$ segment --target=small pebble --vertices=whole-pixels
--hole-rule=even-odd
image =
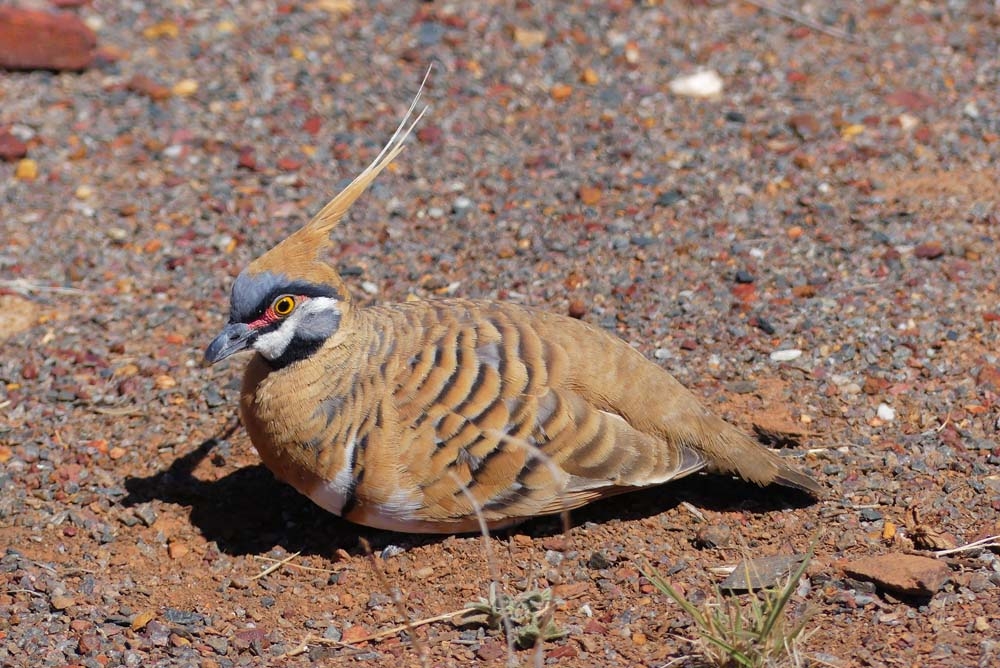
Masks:
[[[798,349],[784,349],[775,351],[770,354],[770,360],[778,362],[785,362],[794,360],[800,357],[804,353]]]
[[[60,595],[51,597],[50,603],[53,609],[60,611],[64,610],[75,604],[75,601],[73,597],[64,595]]]
[[[192,79],[183,79],[175,84],[170,91],[177,97],[188,97],[196,93],[199,87],[198,82]]]
[[[591,555],[588,561],[588,567],[594,570],[601,570],[610,567],[612,563],[602,551],[594,551]]]
[[[23,181],[34,181],[38,176],[38,166],[36,161],[28,158],[19,160],[16,166],[14,175],[16,179]]]
[[[703,70],[696,73],[675,78],[669,84],[669,88],[672,93],[683,96],[703,98],[717,96],[723,91],[723,79],[713,70]]]
[[[876,509],[872,508],[863,508],[860,513],[860,518],[864,521],[872,522],[884,519],[883,518],[883,514]]]
[[[894,420],[896,416],[896,411],[888,405],[884,403],[880,403],[877,409],[877,417],[884,422],[890,422]]]
[[[135,516],[139,518],[144,525],[148,527],[154,524],[158,516],[156,512],[150,504],[146,503],[135,508],[133,512]]]
[[[695,546],[702,548],[709,548],[722,547],[728,544],[730,540],[732,532],[729,526],[721,524],[719,525],[710,525],[702,527],[697,534],[694,542]]]

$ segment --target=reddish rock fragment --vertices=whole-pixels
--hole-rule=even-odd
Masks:
[[[988,387],[995,391],[1000,390],[1000,367],[993,365],[984,362],[977,375],[976,379],[977,385]]]
[[[12,134],[8,128],[2,128],[0,131],[0,160],[12,162],[19,160],[27,155],[27,145]]]
[[[170,88],[156,82],[146,75],[141,74],[137,74],[130,79],[126,85],[127,89],[133,92],[146,96],[155,101],[159,101],[167,99],[173,94]]]
[[[596,205],[601,201],[602,192],[600,188],[595,186],[581,186],[578,190],[577,194],[580,201],[584,204],[590,206]]]
[[[417,128],[416,133],[417,138],[421,143],[433,145],[440,143],[443,137],[443,132],[439,125],[429,124],[422,127]]]
[[[302,129],[307,133],[314,136],[318,135],[322,127],[322,117],[314,115],[309,117],[303,122]]]
[[[258,169],[258,166],[253,148],[244,148],[240,150],[238,158],[238,167],[255,171]]]
[[[843,566],[843,571],[849,576],[874,582],[876,586],[888,591],[904,595],[928,597],[934,594],[947,582],[951,575],[949,567],[944,563],[936,559],[917,555],[901,554],[885,554],[855,561]]]
[[[0,7],[0,68],[15,70],[61,70],[77,71],[85,69],[92,63],[96,48],[96,35],[83,21],[74,15],[66,13],[55,13],[12,7]]]
[[[942,243],[937,241],[931,241],[916,246],[914,250],[914,254],[917,258],[926,259],[936,259],[942,256],[945,251]]]
[[[899,90],[888,95],[885,100],[888,104],[905,108],[909,111],[921,111],[931,106],[934,100],[930,96],[916,91],[908,90]]]
[[[579,651],[573,645],[562,645],[551,650],[546,653],[546,661],[567,658],[574,658],[579,655]]]
[[[788,119],[788,124],[801,139],[806,140],[813,138],[820,132],[820,123],[813,114],[803,113],[794,115]]]
[[[507,654],[506,646],[496,639],[486,639],[479,647],[476,651],[476,656],[481,660],[491,662],[499,661]]]
[[[890,384],[888,380],[874,376],[866,376],[862,389],[865,394],[870,395],[875,395],[883,393],[889,388]]]

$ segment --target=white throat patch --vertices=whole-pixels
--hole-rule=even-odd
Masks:
[[[336,299],[329,297],[313,297],[303,303],[275,330],[262,335],[254,342],[253,348],[267,359],[273,361],[281,357],[285,352],[299,329],[311,316],[327,311],[338,311]]]

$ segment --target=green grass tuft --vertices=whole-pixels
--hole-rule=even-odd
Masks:
[[[643,574],[655,587],[674,601],[693,619],[698,633],[698,640],[692,640],[702,658],[709,664],[721,668],[772,668],[804,665],[797,644],[809,633],[804,633],[809,617],[806,613],[793,622],[789,619],[786,609],[799,580],[806,570],[814,552],[811,548],[805,558],[783,587],[750,591],[749,601],[744,605],[737,597],[727,596],[716,586],[715,597],[709,597],[699,606],[689,601],[672,587],[660,574],[650,569],[642,569]]]

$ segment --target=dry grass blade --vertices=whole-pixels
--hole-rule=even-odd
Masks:
[[[796,645],[802,638],[809,615],[804,615],[792,625],[787,622],[787,608],[798,582],[805,572],[813,555],[812,545],[805,558],[783,587],[750,592],[749,603],[744,606],[736,598],[724,596],[720,589],[699,608],[672,587],[664,578],[647,566],[640,570],[654,586],[679,605],[694,621],[700,642],[692,641],[699,648],[703,658],[711,665],[727,668],[738,666],[745,668],[760,668],[779,665],[801,666],[803,661]]]
[[[407,631],[418,654],[421,666],[427,667],[430,655],[427,646],[417,634],[403,603],[401,594],[399,589],[390,586],[385,575],[380,567],[367,539],[361,537],[360,542],[367,555],[371,568],[380,584],[393,601],[398,613],[404,621],[403,628]]]
[[[283,559],[279,560],[267,567],[259,573],[249,579],[254,580],[259,579],[272,573],[278,570],[302,554],[298,551]]]
[[[745,0],[750,4],[755,6],[761,9],[800,24],[818,32],[849,42],[855,42],[856,40],[854,36],[842,30],[821,24],[799,13],[777,5],[759,0]]]
[[[47,285],[30,281],[26,279],[9,279],[5,280],[0,280],[0,290],[8,290],[22,295],[27,296],[33,293],[47,293],[65,295],[82,295],[87,294],[87,291],[75,288],[71,288],[60,286]]]
[[[986,537],[970,543],[950,549],[940,550],[933,552],[934,556],[938,557],[945,556],[952,554],[981,549],[996,548],[1000,548],[1000,534]]]
[[[253,558],[260,561],[264,561],[272,564],[281,563],[288,567],[305,571],[329,574],[334,574],[339,572],[338,570],[306,566],[306,565],[288,562],[287,559],[283,560],[261,555],[257,555]]]
[[[490,595],[490,601],[494,600],[497,591],[499,587],[499,571],[492,547],[488,526],[479,504],[475,498],[468,490],[466,486],[454,473],[449,471],[449,474],[458,485],[464,496],[468,499],[474,510],[477,518],[491,576]],[[500,610],[500,619],[503,625],[507,641],[508,659],[508,665],[516,666],[516,658],[514,654],[514,642],[511,622],[505,610]]]
[[[441,621],[447,621],[466,613],[466,608],[416,620],[358,638],[349,643],[323,638],[311,638],[306,641],[314,643],[347,647],[366,642],[371,642],[385,639],[429,624]]]

